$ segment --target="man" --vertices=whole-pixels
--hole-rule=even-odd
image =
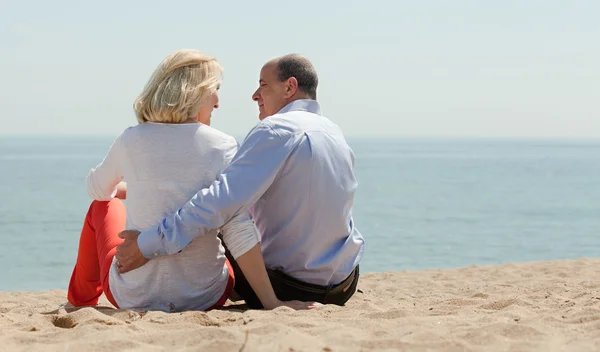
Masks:
[[[258,103],[260,122],[249,133],[231,163],[211,186],[200,191],[181,209],[165,218],[159,225],[143,232],[125,231],[119,235],[126,240],[118,249],[117,257],[122,273],[132,270],[159,256],[179,252],[194,239],[222,226],[238,213],[248,209],[262,235],[261,249],[273,288],[279,299],[307,301],[344,305],[356,291],[359,275],[359,265],[364,249],[364,239],[355,226],[352,216],[353,199],[357,184],[353,174],[354,156],[339,127],[322,115],[316,96],[318,81],[316,72],[310,61],[300,55],[292,54],[271,60],[261,68],[259,86],[251,98]],[[251,308],[261,308],[261,304],[230,255],[235,271],[236,283],[235,290]]]

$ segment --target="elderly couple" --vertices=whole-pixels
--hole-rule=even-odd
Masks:
[[[215,59],[195,50],[182,50],[169,55],[158,67],[133,105],[139,125],[128,128],[114,141],[102,162],[90,171],[86,179],[87,191],[94,200],[88,210],[80,237],[77,260],[69,283],[68,300],[74,306],[96,305],[102,292],[115,307],[173,312],[188,310],[207,310],[221,307],[233,293],[240,297],[253,309],[272,309],[282,305],[298,309],[309,309],[324,304],[344,305],[356,291],[365,243],[352,218],[353,199],[357,183],[353,175],[354,156],[339,127],[323,115],[316,97],[318,78],[313,65],[304,57],[293,54],[271,60],[261,68],[258,88],[251,97],[258,104],[260,122],[250,131],[240,147],[232,137],[210,127],[212,110],[219,107],[218,93],[222,76],[222,67]]]

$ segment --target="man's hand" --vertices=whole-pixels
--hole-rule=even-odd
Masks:
[[[117,246],[116,258],[117,260],[116,264],[119,268],[119,273],[125,273],[129,271],[134,270],[146,264],[149,260],[144,257],[138,246],[137,239],[141,232],[134,230],[125,230],[118,234],[119,238],[125,239],[123,243]]]

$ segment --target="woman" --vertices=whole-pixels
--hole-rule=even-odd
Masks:
[[[234,284],[233,272],[216,231],[195,240],[178,254],[158,258],[131,272],[120,274],[115,261],[116,246],[122,242],[117,235],[126,228],[142,230],[155,224],[187,202],[195,193],[213,182],[235,154],[237,147],[235,139],[210,127],[211,112],[218,107],[218,91],[221,82],[222,68],[215,59],[194,50],[181,50],[167,57],[154,72],[145,88],[133,105],[139,124],[124,131],[113,143],[103,161],[89,172],[86,181],[87,191],[94,200],[87,213],[80,239],[77,261],[69,284],[68,299],[73,306],[96,305],[102,292],[113,305],[120,308],[173,311],[214,309],[223,305],[232,291]],[[284,304],[276,298],[266,272],[260,249],[260,235],[246,212],[238,216],[221,229],[224,242],[257,292],[265,308],[271,309]],[[311,303],[288,302],[293,308],[309,308]],[[121,199],[127,199],[127,211]]]

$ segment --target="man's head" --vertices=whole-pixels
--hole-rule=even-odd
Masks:
[[[262,120],[267,117],[275,114],[285,106],[294,100],[305,99],[309,99],[316,100],[318,81],[316,70],[308,59],[298,54],[292,54],[276,58],[266,63],[261,69],[259,83],[259,87],[252,96],[252,99],[258,103],[259,107],[259,119]]]

